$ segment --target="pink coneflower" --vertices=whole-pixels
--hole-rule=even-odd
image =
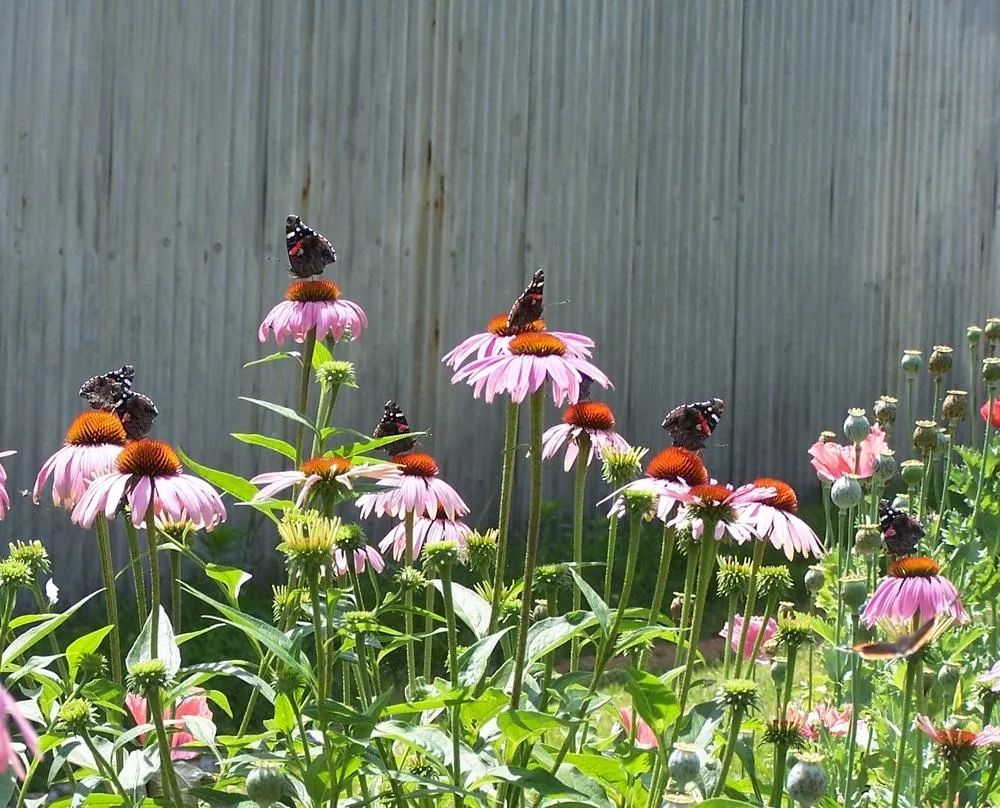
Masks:
[[[988,725],[977,732],[959,729],[936,727],[926,715],[918,715],[915,720],[916,726],[935,743],[941,756],[949,762],[962,763],[973,757],[978,749],[985,746],[992,746],[1000,743],[1000,727]]]
[[[879,455],[889,451],[884,432],[879,424],[875,424],[871,429],[867,437],[859,444],[860,454],[859,456],[854,445],[842,445],[832,442],[816,441],[808,451],[812,457],[811,464],[820,478],[827,482],[832,482],[846,474],[855,474],[863,479],[872,477],[875,462]]]
[[[291,283],[286,292],[286,300],[273,307],[259,327],[258,336],[260,342],[266,342],[269,330],[273,331],[276,343],[280,345],[289,337],[296,342],[303,343],[309,331],[315,329],[317,341],[329,336],[338,342],[346,332],[349,340],[357,340],[368,324],[366,314],[358,304],[340,298],[340,288],[329,280],[302,280]]]
[[[10,507],[10,501],[8,493],[6,489],[7,473],[2,463],[0,463],[0,521],[4,518]],[[16,450],[5,450],[0,453],[0,459],[16,454]]]
[[[995,693],[1000,693],[1000,660],[993,665],[991,669],[977,678],[977,683]]]
[[[4,774],[11,768],[19,779],[23,780],[26,772],[19,753],[14,749],[13,742],[8,724],[8,719],[12,719],[20,732],[24,744],[34,757],[39,754],[38,738],[33,728],[21,713],[16,701],[4,688],[0,687],[0,774]]]
[[[526,325],[512,327],[508,326],[508,313],[502,313],[492,318],[488,324],[486,332],[475,334],[462,342],[442,358],[443,363],[457,370],[470,357],[475,354],[477,359],[507,353],[512,339],[520,334],[545,332],[545,323],[541,320],[536,320]],[[595,343],[588,337],[570,332],[547,332],[563,341],[569,354],[589,358]]]
[[[980,413],[981,417],[984,422],[991,422],[994,429],[1000,429],[1000,397],[993,400],[992,412],[990,409],[990,402],[987,400],[980,409]]]
[[[261,489],[253,498],[251,502],[259,502],[275,498],[278,493],[299,484],[303,485],[297,501],[297,506],[302,507],[313,487],[331,486],[342,489],[352,489],[352,480],[360,478],[374,480],[400,476],[399,467],[392,463],[354,464],[351,459],[335,455],[307,459],[298,470],[261,473],[250,480]]]
[[[714,525],[713,539],[720,541],[727,535],[740,544],[750,541],[756,534],[748,513],[748,506],[770,499],[776,493],[773,489],[757,487],[751,484],[744,485],[736,489],[716,483],[709,483],[686,488],[674,485],[672,493],[684,505],[670,524],[675,527],[690,525],[694,539],[700,540],[704,532],[706,521]]]
[[[72,522],[90,528],[101,511],[109,518],[113,518],[125,498],[131,510],[132,523],[137,526],[143,526],[148,505],[152,502],[154,514],[175,521],[189,520],[199,529],[211,529],[226,519],[226,512],[219,494],[205,481],[184,473],[177,455],[169,444],[147,438],[129,443],[120,453],[115,463],[116,470],[93,480],[73,509]]]
[[[824,554],[822,544],[811,528],[797,516],[797,497],[795,491],[787,483],[773,478],[758,478],[751,483],[758,488],[767,489],[775,492],[770,498],[749,505],[746,512],[758,536],[768,541],[777,549],[783,551],[789,561],[797,556],[813,556],[819,558]]]
[[[601,370],[585,359],[571,352],[566,342],[552,334],[543,332],[527,332],[514,337],[508,347],[508,353],[494,355],[475,360],[453,375],[452,382],[467,381],[474,389],[474,398],[482,395],[488,404],[499,394],[509,393],[514,402],[521,403],[528,394],[542,389],[547,382],[551,382],[554,403],[558,406],[567,400],[573,405],[579,400],[581,383],[585,376],[605,388],[613,386]]]
[[[192,695],[183,699],[172,709],[164,710],[163,717],[168,731],[172,726],[177,730],[170,735],[170,756],[172,760],[190,760],[198,757],[200,752],[182,749],[195,740],[194,736],[186,730],[186,723],[189,716],[207,720],[214,725],[213,713],[206,698],[199,689]],[[129,692],[125,698],[126,706],[137,726],[148,723],[148,707],[146,698]],[[145,743],[145,733],[138,735],[139,743]]]
[[[761,647],[774,637],[777,631],[777,623],[773,618],[769,618],[765,627],[762,616],[752,616],[748,625],[742,655],[746,661],[750,658],[763,625],[764,636]],[[744,618],[742,614],[734,614],[731,627],[728,622],[718,634],[728,640],[731,648],[735,653],[739,653],[739,639],[743,632]],[[760,664],[769,664],[770,658],[762,653],[754,661]]]
[[[391,460],[401,469],[401,475],[378,480],[376,484],[382,490],[360,496],[356,502],[364,519],[373,513],[378,516],[386,515],[401,518],[408,513],[423,514],[433,519],[440,509],[450,520],[467,515],[469,509],[458,493],[438,476],[438,465],[432,456],[423,453],[410,452],[394,456]]]
[[[636,728],[635,743],[637,747],[648,748],[655,748],[659,747],[659,739],[653,729],[643,719],[636,716]],[[619,718],[625,733],[630,736],[632,731],[633,710],[629,709],[619,708]]]
[[[929,557],[915,556],[898,559],[888,565],[888,576],[881,581],[862,613],[862,620],[869,628],[882,618],[900,624],[908,624],[916,616],[921,623],[945,614],[958,622],[965,622],[968,618],[955,587],[948,579],[940,575],[940,565]]]
[[[613,493],[605,500],[615,498],[610,513],[622,517],[628,513],[622,493],[629,490],[645,491],[654,494],[657,498],[656,517],[665,523],[673,516],[678,504],[682,503],[678,491],[696,485],[701,485],[709,482],[709,476],[706,468],[698,453],[679,447],[668,447],[660,452],[651,459],[646,468],[646,476],[630,483]]]
[[[38,505],[43,488],[52,476],[52,499],[55,506],[70,509],[75,505],[92,480],[114,470],[114,463],[126,442],[127,436],[121,421],[114,413],[96,410],[91,410],[78,415],[66,433],[64,446],[46,460],[37,475],[33,491],[33,502]]]
[[[419,517],[414,520],[412,536],[413,556],[415,561],[424,545],[444,541],[453,541],[460,549],[464,549],[467,537],[472,533],[472,529],[461,521],[442,518]],[[379,544],[379,549],[384,553],[391,549],[393,558],[397,561],[401,561],[405,558],[406,539],[404,522],[400,522],[388,532]]]
[[[602,456],[605,449],[625,451],[630,448],[628,442],[620,435],[614,431],[615,421],[612,410],[605,403],[590,401],[583,401],[569,406],[563,414],[563,422],[546,430],[542,437],[542,459],[550,459],[565,445],[564,470],[568,472],[573,466],[579,453],[579,439],[584,433],[589,439],[588,466],[596,455]]]
[[[830,735],[837,737],[843,737],[848,734],[853,710],[850,704],[846,705],[840,709],[828,704],[818,704],[814,710],[809,712],[808,724],[813,727],[825,729]],[[864,722],[858,721],[859,726]]]

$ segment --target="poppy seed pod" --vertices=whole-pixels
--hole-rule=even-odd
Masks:
[[[831,489],[831,500],[836,507],[841,510],[846,510],[860,503],[862,496],[862,489],[860,483],[855,475],[843,475],[834,482]]]
[[[877,422],[884,427],[893,424],[896,420],[898,405],[898,399],[888,395],[882,395],[874,404],[873,412]]]
[[[891,506],[898,510],[910,511],[910,498],[908,494],[897,494],[893,499]]]
[[[938,683],[944,688],[949,689],[954,687],[958,682],[961,677],[958,664],[945,662],[939,669],[937,675]]]
[[[901,475],[904,482],[907,486],[914,486],[919,485],[922,481],[925,467],[922,461],[912,459],[903,462],[901,465]]]
[[[901,366],[906,375],[910,377],[915,377],[922,367],[923,363],[921,351],[917,350],[905,350],[901,360]]]
[[[949,421],[954,423],[966,419],[968,408],[968,393],[964,390],[948,390],[942,404],[941,412],[943,417]]]
[[[863,409],[854,408],[849,410],[843,426],[844,434],[848,441],[854,444],[859,444],[867,438],[871,430],[871,425]]]
[[[787,661],[782,658],[775,658],[770,665],[769,671],[772,681],[776,687],[780,687],[784,682],[787,671]]]
[[[939,379],[951,370],[953,362],[953,349],[948,346],[938,345],[940,346],[934,346],[928,363],[928,369],[932,377]]]
[[[922,420],[916,422],[913,434],[913,446],[925,453],[932,452],[937,448],[938,442],[937,423],[932,420]]]
[[[812,566],[807,571],[804,577],[804,584],[807,591],[811,594],[815,594],[821,590],[825,582],[825,572],[822,566]]]
[[[988,387],[995,386],[1000,379],[1000,358],[991,357],[984,359],[982,369],[982,375],[984,380]]]
[[[856,532],[854,547],[856,552],[863,555],[869,555],[875,552],[881,545],[882,536],[878,524],[864,523],[859,526]]]
[[[1000,342],[1000,318],[989,318],[986,322],[985,327],[983,332],[988,342],[993,343]]]
[[[827,431],[822,431],[818,437],[818,442],[823,444],[836,442],[837,438],[836,434],[832,431],[826,430]]]
[[[842,596],[844,603],[852,612],[856,612],[867,600],[869,592],[866,578],[864,576],[852,575],[841,577],[842,591]]]
[[[967,341],[970,346],[974,346],[978,345],[983,334],[983,329],[975,325],[967,327]]]
[[[892,478],[895,474],[897,467],[894,452],[889,449],[877,455],[873,463],[873,476],[879,481],[884,483]]]
[[[671,776],[679,785],[683,786],[695,781],[700,776],[702,768],[701,758],[696,748],[688,744],[675,744],[668,758],[667,767]]]
[[[822,799],[827,791],[827,779],[821,764],[822,756],[809,754],[803,754],[789,772],[787,780],[787,791],[790,797],[800,806],[807,808]]]

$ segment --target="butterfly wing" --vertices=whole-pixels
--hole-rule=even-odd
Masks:
[[[149,435],[154,421],[158,414],[158,410],[154,402],[148,397],[140,393],[131,393],[117,411],[127,435],[131,440],[139,440]]]
[[[931,619],[920,626],[914,633],[901,636],[890,642],[860,643],[853,646],[853,650],[866,660],[890,660],[910,657],[922,650],[931,641],[936,620]]]
[[[713,433],[720,421],[721,415],[725,408],[724,402],[717,397],[707,401],[681,405],[668,412],[661,425],[671,436],[674,445],[693,451],[702,450],[708,437]]]
[[[507,328],[523,328],[530,325],[540,319],[543,312],[544,282],[544,269],[538,269],[534,273],[530,284],[515,301],[509,313],[507,323]]]
[[[91,377],[82,384],[79,391],[79,395],[87,400],[92,408],[108,411],[114,411],[130,394],[134,377],[134,367],[130,365],[124,365],[117,370]]]
[[[383,416],[373,431],[373,437],[377,439],[407,434],[410,430],[408,422],[404,413],[397,403],[393,400],[388,400],[384,406]],[[390,456],[404,453],[413,449],[416,444],[416,438],[406,438],[391,443],[383,447]]]
[[[914,552],[921,538],[925,536],[926,532],[921,523],[905,511],[891,507],[887,501],[881,501],[879,510],[880,518],[880,528],[886,548],[894,555],[901,556],[910,554]]]
[[[293,276],[304,279],[321,274],[326,266],[336,261],[336,253],[331,243],[321,234],[304,224],[298,216],[290,215],[286,220],[286,244],[290,265],[290,271]]]

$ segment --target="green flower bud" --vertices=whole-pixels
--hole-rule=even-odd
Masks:
[[[316,368],[315,375],[317,382],[326,389],[336,386],[357,387],[354,363],[342,360],[329,360],[322,363]]]
[[[645,519],[651,519],[655,514],[655,509],[657,501],[657,497],[652,491],[635,488],[630,488],[623,491],[626,506],[630,514],[639,516]]]
[[[778,628],[775,637],[778,645],[790,649],[797,648],[803,644],[812,642],[814,636],[813,623],[812,619],[809,615],[796,612],[792,612],[779,616],[777,623]]]
[[[921,351],[917,350],[905,350],[901,362],[901,366],[905,374],[910,378],[915,377],[922,367],[923,363]]]
[[[76,734],[84,733],[94,720],[94,712],[92,706],[85,698],[73,698],[65,702],[58,712],[57,725],[61,731]]]
[[[970,346],[974,346],[978,345],[983,334],[983,329],[977,326],[973,325],[967,328],[967,341]]]
[[[771,719],[767,724],[763,736],[763,742],[786,748],[799,748],[804,745],[805,739],[802,733],[803,726],[798,721],[779,719]]]
[[[719,686],[716,695],[717,702],[733,710],[747,711],[758,707],[758,701],[757,683],[752,680],[746,679],[732,679],[722,682]]]
[[[570,574],[568,565],[564,564],[553,564],[543,565],[537,568],[535,575],[535,579],[539,587],[543,589],[547,589],[552,587],[559,588],[569,588],[572,584],[572,578]]]
[[[787,661],[783,658],[775,658],[770,662],[769,673],[772,681],[776,687],[780,687],[784,682],[787,671]]]
[[[81,655],[79,659],[78,667],[82,681],[90,681],[101,678],[106,674],[107,668],[107,660],[105,656],[98,652],[89,652]]]
[[[164,689],[169,685],[170,677],[167,671],[165,662],[161,659],[140,660],[129,667],[127,684],[130,691],[146,697],[153,693]]]
[[[27,541],[18,541],[9,544],[10,558],[25,564],[33,575],[50,571],[51,567],[48,552],[42,543],[36,539]]]
[[[278,763],[269,761],[264,761],[256,763],[247,776],[246,781],[247,796],[261,808],[265,808],[276,803],[281,799],[284,789],[284,776]]]
[[[28,565],[22,561],[11,558],[0,561],[0,587],[15,591],[22,588],[29,588],[34,581],[35,577]]]
[[[758,595],[765,598],[773,594],[780,596],[792,588],[793,582],[788,568],[783,565],[776,566],[763,566],[758,569]]]
[[[414,567],[402,567],[396,574],[395,581],[400,591],[405,593],[406,591],[417,592],[424,591],[427,585],[427,579],[421,571]]]
[[[613,449],[602,452],[602,478],[614,488],[618,488],[633,480],[640,474],[642,467],[642,459],[648,451],[648,449],[636,447],[631,447],[625,450],[617,450]]]
[[[849,410],[843,426],[844,434],[848,441],[855,444],[861,443],[869,434],[871,430],[871,425],[863,409],[854,408]]]
[[[701,776],[702,760],[697,748],[691,744],[681,743],[675,743],[668,758],[667,766],[670,775],[681,788],[695,781]]]
[[[342,619],[345,631],[351,634],[357,634],[375,631],[379,628],[377,615],[372,611],[354,610],[345,612]]]
[[[860,483],[855,475],[843,475],[834,482],[831,488],[831,499],[834,505],[840,510],[846,510],[859,504],[862,497],[862,489]]]
[[[327,518],[315,511],[287,513],[278,526],[278,532],[281,539],[278,549],[287,556],[289,564],[308,572],[315,572],[331,562],[335,541],[340,528],[340,520]]]
[[[718,562],[717,577],[717,591],[722,598],[731,595],[738,595],[746,592],[749,581],[752,565],[747,561],[731,557],[720,557]]]
[[[422,561],[425,574],[439,574],[443,571],[449,569],[459,560],[459,546],[452,540],[425,544],[422,551]]]
[[[342,524],[336,532],[334,540],[334,546],[345,553],[363,550],[367,547],[367,536],[359,524],[353,523]]]
[[[494,528],[483,533],[474,532],[466,538],[465,557],[466,563],[472,572],[479,577],[491,577],[496,564],[498,531]]]

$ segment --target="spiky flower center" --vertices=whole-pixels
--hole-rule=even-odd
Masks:
[[[508,327],[508,313],[502,313],[491,318],[487,326],[487,330],[494,335],[498,337],[512,337],[524,333],[539,332],[544,331],[545,326],[543,320],[536,320],[524,326]]]
[[[132,442],[126,446],[118,457],[116,463],[119,473],[126,474],[153,477],[166,476],[172,476],[180,473],[182,469],[178,456],[169,444],[148,438]]]
[[[717,507],[723,505],[733,492],[725,486],[720,484],[710,483],[696,485],[691,488],[691,494],[699,500],[705,505]]]
[[[940,565],[931,558],[924,556],[914,556],[899,559],[889,564],[888,569],[889,576],[899,578],[929,578],[937,576],[940,572]]]
[[[340,289],[335,283],[325,280],[302,280],[291,283],[286,292],[286,300],[303,303],[312,302],[330,302],[338,300],[340,296]]]
[[[651,477],[659,479],[681,480],[692,486],[699,486],[708,483],[708,472],[703,462],[695,452],[679,447],[667,447],[652,458],[647,467],[646,474]]]
[[[790,485],[777,479],[764,477],[755,479],[752,484],[758,488],[772,488],[775,492],[774,496],[765,501],[766,504],[783,511],[793,514],[797,513],[798,502],[796,493]]]
[[[599,402],[586,401],[568,406],[563,415],[563,422],[569,425],[592,430],[608,431],[614,428],[615,422],[613,412],[606,404]]]
[[[397,455],[391,458],[392,462],[400,466],[403,475],[422,477],[433,477],[438,475],[438,467],[435,459],[431,456],[424,453],[408,452],[408,453]]]
[[[70,426],[65,437],[65,444],[80,446],[88,446],[105,444],[124,445],[127,437],[125,430],[119,418],[111,412],[93,410],[84,412],[77,416]]]
[[[326,479],[332,479],[347,472],[351,467],[351,460],[337,455],[312,458],[302,463],[300,471],[307,476],[317,475]]]
[[[563,356],[567,352],[566,344],[560,339],[548,333],[536,332],[527,332],[514,337],[509,344],[509,351],[516,355],[529,355],[542,357],[547,356]]]

